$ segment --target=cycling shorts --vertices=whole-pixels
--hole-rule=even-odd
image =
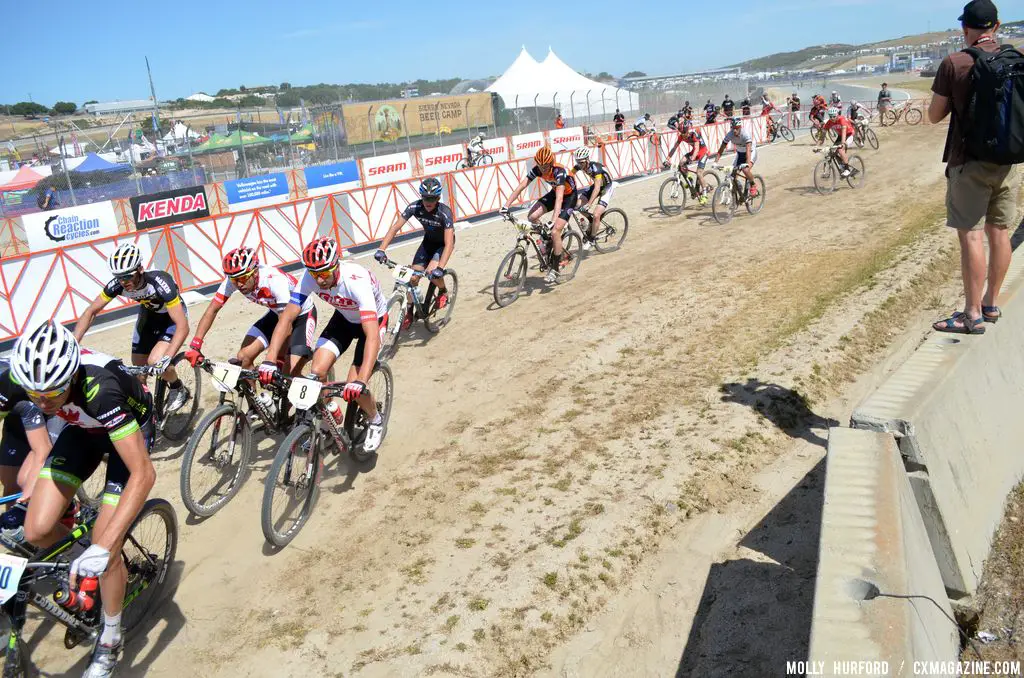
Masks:
[[[577,204],[579,191],[575,191],[563,195],[562,208],[558,217],[567,222],[573,210]],[[556,190],[552,189],[538,200],[535,205],[541,205],[545,208],[545,212],[550,212],[554,210],[556,198],[555,191]]]
[[[334,354],[336,358],[345,352],[355,339],[356,347],[353,357],[352,365],[359,367],[363,362],[366,337],[361,323],[350,323],[340,312],[336,311],[333,315],[317,341],[317,350],[323,348]],[[387,326],[387,314],[378,319],[382,342]]]
[[[606,208],[608,207],[615,188],[615,183],[613,182],[602,187],[602,190],[596,203]],[[585,205],[589,203],[593,195],[594,186],[592,185],[581,191],[581,204]]]
[[[706,166],[707,162],[710,157],[710,150],[705,146],[692,148],[690,154],[690,162],[696,162],[698,167],[703,170]]]
[[[27,457],[30,449],[24,426],[17,414],[12,412],[4,421],[2,429],[2,444],[0,444],[0,466],[20,467]]]
[[[313,340],[317,323],[317,310],[315,305],[310,311],[297,317],[292,324],[292,330],[288,345],[290,355],[305,358],[311,357]],[[279,316],[274,311],[269,311],[247,330],[246,336],[253,337],[266,348],[279,320]]]
[[[419,246],[413,258],[413,266],[421,266],[425,267],[432,261],[439,260],[444,249],[444,242],[437,242],[424,239]]]
[[[748,163],[752,163],[756,162],[757,158],[757,149],[753,148],[751,156],[749,160],[748,160],[746,151],[737,151],[734,166],[738,166],[742,164]]]
[[[40,473],[40,478],[48,478],[57,483],[76,489],[96,471],[106,454],[108,458],[102,504],[116,506],[130,475],[128,468],[121,459],[105,430],[100,429],[95,434],[79,426],[69,425],[61,430]],[[154,423],[151,415],[143,426],[139,426],[144,438],[147,453],[151,453],[155,435]],[[153,411],[151,398],[147,392],[150,402],[148,411]]]
[[[176,325],[168,313],[157,313],[141,309],[138,315],[134,330],[132,344],[132,353],[148,356],[159,342],[170,342],[176,330]],[[182,303],[182,309],[186,308]]]

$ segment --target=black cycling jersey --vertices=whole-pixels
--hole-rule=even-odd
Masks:
[[[679,121],[679,115],[674,115],[670,117],[667,123],[667,126],[672,129],[676,129],[677,125]]]
[[[92,433],[106,432],[111,441],[117,441],[130,435],[149,422],[151,415],[150,397],[140,381],[122,369],[121,361],[108,355],[82,350],[80,368],[73,380],[68,401],[56,414],[69,425],[85,429]],[[16,382],[11,372],[0,381],[0,419],[5,418],[19,402],[31,402],[23,387]]]
[[[108,302],[118,296],[124,296],[137,302],[148,311],[158,313],[166,313],[167,309],[181,303],[178,287],[171,275],[164,271],[143,271],[143,284],[131,291],[125,289],[123,285],[116,278],[108,282],[101,292],[101,297]]]
[[[439,202],[433,212],[427,211],[423,204],[422,200],[417,200],[406,207],[402,214],[405,220],[415,217],[423,227],[425,240],[437,243],[443,243],[445,230],[454,228],[454,221],[451,209],[446,205]]]
[[[550,185],[552,191],[561,184],[565,189],[564,194],[568,195],[572,193],[576,190],[575,182],[563,166],[554,163],[546,173],[542,173],[539,166],[535,166],[528,172],[527,176],[528,180],[541,179]]]
[[[601,195],[608,191],[613,181],[612,176],[602,163],[594,161],[589,161],[586,167],[573,166],[574,172],[582,172],[589,177],[592,181],[596,182],[597,177],[602,177]]]

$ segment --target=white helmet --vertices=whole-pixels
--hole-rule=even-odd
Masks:
[[[129,242],[121,245],[112,253],[108,259],[108,265],[112,274],[116,276],[127,275],[137,270],[142,264],[142,259],[140,251],[137,245]]]
[[[590,151],[588,147],[584,146],[577,149],[574,153],[574,157],[577,162],[589,160],[590,156]]]
[[[12,375],[23,388],[35,391],[48,391],[63,387],[70,383],[80,364],[80,347],[73,334],[62,325],[52,320],[48,320],[29,332],[21,335],[15,343],[10,356]]]
[[[827,112],[829,118],[834,118],[838,117],[840,113],[839,109],[833,106],[828,109]]]

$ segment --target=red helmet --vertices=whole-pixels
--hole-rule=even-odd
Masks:
[[[242,276],[254,270],[259,264],[257,255],[254,249],[247,247],[240,247],[230,251],[223,257],[223,268],[224,272],[227,276],[232,278]]]
[[[335,265],[338,260],[338,245],[334,239],[327,237],[322,237],[312,241],[304,248],[302,258],[304,266],[309,270],[314,272],[321,271],[328,269]]]

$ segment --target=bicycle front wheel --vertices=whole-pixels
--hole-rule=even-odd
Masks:
[[[605,211],[601,218],[601,230],[595,237],[594,246],[599,253],[608,253],[620,249],[626,237],[628,230],[628,218],[625,212],[619,208],[610,208]]]
[[[377,411],[383,419],[384,436],[386,438],[392,405],[394,392],[393,374],[387,364],[378,364],[374,369],[367,385],[369,391],[374,399]],[[344,423],[345,429],[351,441],[350,452],[353,459],[358,462],[363,462],[371,458],[374,453],[365,451],[363,447],[370,421],[363,409],[356,402],[351,402],[347,405]]]
[[[457,162],[455,169],[458,170],[462,170],[466,169],[470,166],[466,160],[462,159]]]
[[[495,276],[493,287],[493,296],[496,304],[500,307],[505,307],[516,301],[524,288],[528,265],[525,249],[517,246],[504,257]]]
[[[569,281],[574,278],[582,259],[582,240],[578,234],[566,228],[563,230],[561,239],[564,253],[569,254],[570,260],[558,268],[558,280],[560,283]]]
[[[425,312],[424,323],[427,330],[432,333],[437,333],[450,322],[458,291],[458,277],[454,269],[448,268],[443,277],[446,293],[446,305],[442,308],[438,307],[439,290],[431,283],[427,283],[429,286],[424,303]]]
[[[10,636],[6,647],[2,678],[26,678],[29,676],[30,666],[27,647],[22,639],[13,630],[9,632]]]
[[[122,621],[126,639],[131,637],[153,608],[161,602],[167,582],[167,574],[175,558],[178,535],[176,514],[171,504],[163,499],[154,498],[147,501],[135,519],[124,540],[121,556],[125,564],[128,576]]]
[[[877,136],[873,130],[867,129],[865,132],[865,139],[869,146],[870,145],[873,150],[878,150],[879,146],[879,142]]]
[[[904,119],[907,124],[912,126],[920,123],[923,118],[923,114],[921,110],[917,108],[910,108],[905,112]]]
[[[202,387],[202,381],[199,367],[192,367],[185,357],[184,352],[180,352],[171,362],[171,367],[174,367],[178,378],[187,390],[189,396],[181,407],[172,412],[167,412],[167,404],[166,399],[172,397],[172,391],[166,387],[162,389],[164,397],[157,400],[165,400],[158,404],[158,412],[162,412],[161,423],[161,434],[172,442],[181,442],[185,439],[198,413]]]
[[[483,154],[475,161],[475,166],[479,167],[480,166],[489,165],[493,164],[493,157],[488,154]]]
[[[848,158],[850,168],[856,171],[850,174],[846,179],[849,186],[855,189],[861,186],[865,178],[866,171],[863,160],[857,155],[852,155]]]
[[[389,299],[386,308],[386,326],[378,356],[379,360],[386,361],[392,359],[397,352],[399,335],[407,312],[407,302],[404,291],[396,290]]]
[[[784,125],[779,124],[778,128],[779,134],[787,141],[791,142],[795,140],[795,136],[790,128]]]
[[[815,188],[819,194],[825,195],[835,190],[837,181],[837,173],[830,158],[823,158],[815,166],[813,179]]]
[[[659,206],[663,214],[670,216],[676,216],[685,208],[687,191],[684,185],[674,176],[665,180],[662,184],[659,191]]]
[[[321,472],[320,445],[320,435],[314,444],[313,429],[307,424],[300,424],[289,433],[278,449],[265,483],[261,512],[261,524],[266,540],[276,547],[283,547],[292,541],[305,524],[310,516],[317,497]]]
[[[189,440],[183,456],[180,474],[180,487],[183,504],[194,516],[210,517],[230,501],[242,487],[248,468],[252,446],[252,432],[246,417],[234,403],[225,403],[209,413],[196,428]]]
[[[895,125],[898,120],[898,116],[896,112],[892,110],[886,110],[880,117],[880,124],[883,126],[890,126]]]
[[[735,205],[733,199],[731,182],[728,181],[719,185],[715,190],[712,201],[712,211],[713,217],[717,223],[723,225],[729,222],[733,218],[735,211]]]
[[[749,214],[754,215],[760,212],[763,208],[766,201],[766,189],[764,179],[759,175],[754,175],[754,182],[758,191],[758,196],[751,198],[748,194],[745,204],[747,210]]]

